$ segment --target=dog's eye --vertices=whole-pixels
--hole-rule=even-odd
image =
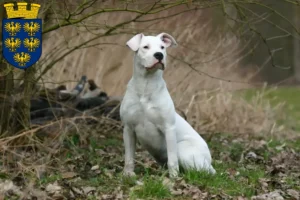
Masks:
[[[166,47],[162,46],[161,45],[161,49],[164,49]]]
[[[149,46],[145,46],[142,48],[146,49],[149,49]]]

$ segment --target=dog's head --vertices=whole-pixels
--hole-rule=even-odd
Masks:
[[[159,35],[155,36],[145,36],[141,33],[140,33],[131,38],[126,44],[129,46],[131,50],[135,51],[136,53],[137,62],[147,70],[151,70],[160,69],[164,70],[166,63],[166,48],[167,48],[171,46],[177,46],[177,44],[174,38],[170,35],[166,33],[160,33]]]

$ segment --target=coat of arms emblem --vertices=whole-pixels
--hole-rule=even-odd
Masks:
[[[42,51],[42,20],[37,18],[40,5],[32,3],[30,4],[21,2],[16,4],[10,3],[4,4],[7,14],[7,19],[3,19],[2,24],[2,36],[3,56],[9,64],[13,66],[21,69],[25,69],[31,66],[36,63],[39,59],[41,55]]]

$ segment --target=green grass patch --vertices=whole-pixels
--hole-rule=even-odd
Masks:
[[[299,192],[300,188],[300,185],[298,183],[300,182],[296,180],[299,178],[295,177],[286,177],[285,180],[287,184],[288,185],[293,189],[298,190]]]
[[[188,183],[199,186],[202,189],[208,191],[215,194],[219,194],[223,193],[234,196],[241,196],[250,197],[255,194],[256,187],[259,183],[259,179],[266,176],[265,175],[264,171],[258,168],[252,169],[247,169],[243,167],[239,167],[236,165],[221,163],[217,164],[213,164],[217,172],[215,175],[210,174],[204,171],[201,172],[197,171],[189,171],[184,174],[184,178]]]
[[[234,161],[239,161],[243,152],[244,147],[243,146],[242,144],[238,143],[233,143],[230,147],[230,151],[229,149],[231,159]]]
[[[86,184],[96,187],[100,185],[104,185],[108,182],[107,181],[106,179],[108,178],[104,178],[98,175],[99,176],[92,177],[85,181]]]
[[[143,185],[139,186],[132,191],[129,198],[134,199],[140,198],[144,199],[151,198],[158,199],[162,199],[166,198],[171,197],[171,194],[169,190],[163,183],[163,177],[154,177],[146,176],[143,180]]]
[[[53,174],[51,175],[46,177],[42,177],[39,181],[39,183],[43,185],[43,184],[47,184],[52,183],[58,180],[61,180],[62,178],[61,174]]]
[[[138,176],[129,178],[121,176],[124,165],[124,152],[122,139],[112,135],[104,138],[90,137],[86,146],[82,146],[80,138],[76,135],[72,135],[65,139],[65,148],[61,160],[61,165],[70,165],[70,171],[74,171],[77,175],[73,178],[62,178],[63,172],[54,169],[53,175],[39,179],[35,178],[39,184],[43,186],[56,181],[60,184],[65,181],[73,187],[80,188],[88,186],[95,187],[97,191],[102,195],[111,195],[121,191],[131,199],[190,199],[193,193],[186,193],[178,196],[172,195],[168,187],[164,183],[165,176],[167,171],[156,166],[148,165],[144,165],[143,159],[136,163],[135,172]],[[289,173],[286,179],[271,174],[266,166],[270,164],[269,160],[281,151],[285,151],[288,148],[300,149],[300,140],[288,141],[282,139],[278,140],[272,139],[263,139],[255,137],[251,138],[240,138],[233,134],[219,133],[215,133],[207,142],[212,153],[213,165],[218,174],[212,175],[205,172],[187,171],[180,175],[187,183],[200,188],[201,192],[207,193],[209,199],[216,195],[227,198],[227,194],[232,197],[242,196],[248,198],[263,192],[262,187],[259,181],[262,178],[272,180],[268,187],[270,189],[277,189],[277,185],[271,185],[279,180],[283,180],[284,187],[299,190],[299,181],[293,177],[293,174]],[[250,159],[245,156],[250,152],[254,152],[258,158]],[[95,165],[99,166],[99,170],[90,170]],[[96,199],[96,196],[89,196],[84,199]],[[180,186],[181,182],[175,182],[175,186]],[[264,140],[263,145],[258,145],[260,141]],[[0,174],[0,178],[5,176],[5,174]],[[258,143],[254,143],[256,139]]]
[[[113,146],[111,147],[122,145],[122,142],[124,142],[118,139],[112,138],[108,138],[104,140],[101,144],[101,145],[106,146]]]

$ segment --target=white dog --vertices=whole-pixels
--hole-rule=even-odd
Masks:
[[[167,164],[170,176],[175,177],[178,175],[179,165],[184,169],[205,170],[215,174],[215,171],[211,164],[211,155],[208,147],[206,143],[202,138],[180,115],[176,113],[174,105],[163,78],[163,71],[166,65],[166,48],[172,46],[178,45],[173,37],[166,33],[162,33],[156,36],[145,36],[142,34],[137,34],[126,43],[135,53],[133,75],[127,86],[127,90],[122,102],[120,110],[121,119],[124,125],[123,137],[125,148],[125,160],[124,175],[134,176],[134,158],[137,139],[142,146],[161,164]]]

